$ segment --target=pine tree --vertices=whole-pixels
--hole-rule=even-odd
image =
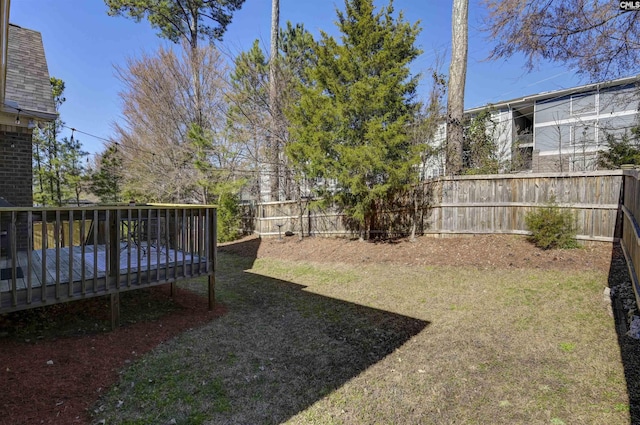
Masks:
[[[464,106],[464,98],[467,64],[468,38],[468,0],[454,0],[452,14],[452,48],[449,72],[446,130],[447,134],[446,149],[446,173],[456,175],[461,173],[463,168],[463,154],[464,132],[463,124]]]
[[[342,35],[340,44],[324,32],[316,48],[317,64],[308,69],[300,100],[290,112],[293,139],[287,151],[292,160],[307,177],[327,179],[336,182],[336,191],[322,190],[320,194],[333,201],[354,220],[362,238],[368,238],[376,228],[376,216],[381,213],[386,201],[410,183],[419,157],[407,136],[407,130],[417,106],[414,100],[418,77],[410,75],[409,64],[421,52],[413,45],[420,28],[404,21],[402,12],[394,20],[392,3],[376,12],[372,0],[345,0],[345,12],[337,11],[338,19],[337,25]]]
[[[267,59],[259,45],[259,41],[255,40],[251,49],[238,55],[234,61],[235,66],[230,76],[231,88],[228,97],[229,101],[228,119],[227,124],[233,141],[240,146],[246,161],[243,165],[253,171],[251,190],[255,197],[260,197],[261,187],[260,171],[268,171],[266,167],[260,167],[267,155],[265,143],[267,135],[269,118],[268,79],[268,70]]]
[[[85,171],[82,160],[88,154],[82,150],[81,142],[72,138],[60,138],[64,122],[59,118],[46,125],[44,129],[34,131],[33,140],[33,168],[34,180],[33,194],[35,203],[44,206],[60,206],[65,204],[72,198],[78,205],[84,179]],[[66,100],[64,96],[65,85],[63,81],[51,76],[50,83],[57,112]]]
[[[82,150],[82,145],[80,141],[72,135],[70,138],[63,138],[63,161],[65,165],[65,183],[75,205],[80,206],[81,196],[85,188],[87,181],[87,171],[83,161],[88,154],[88,152]]]
[[[122,170],[122,160],[116,144],[111,143],[100,155],[96,161],[96,170],[91,174],[90,185],[90,191],[99,198],[102,203],[116,203],[122,201],[122,187],[123,179]]]
[[[284,112],[299,100],[300,94],[298,89],[306,68],[313,63],[313,38],[302,24],[293,25],[288,21],[285,27],[280,30],[279,40],[280,53],[275,72],[269,74],[269,62],[257,39],[249,50],[238,55],[234,61],[235,67],[231,75],[231,89],[228,97],[230,101],[228,126],[234,141],[242,145],[242,150],[248,161],[245,166],[256,172],[253,178],[252,190],[256,198],[260,193],[260,185],[265,182],[259,175],[268,175],[271,181],[277,175],[284,184],[277,190],[287,196],[291,195],[289,176],[289,165],[282,153],[289,140],[289,123]],[[278,111],[272,111],[270,99],[270,78],[278,78]],[[278,116],[278,125],[273,127],[271,118],[275,112]],[[277,156],[267,148],[270,144],[272,148],[275,142],[278,148]],[[276,171],[272,166],[274,161],[279,163]]]

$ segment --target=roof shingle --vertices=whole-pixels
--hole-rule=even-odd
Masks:
[[[21,110],[27,113],[32,112],[40,116],[55,116],[56,112],[50,82],[48,69],[41,34],[36,31],[10,24],[8,34],[7,65],[5,103],[13,104],[15,102]]]

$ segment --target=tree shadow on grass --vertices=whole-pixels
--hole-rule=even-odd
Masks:
[[[208,423],[247,424],[281,423],[298,414],[385,358],[430,324],[425,321],[308,292],[304,286],[250,272],[260,242],[250,241],[247,246],[220,250],[218,259],[217,290],[220,299],[228,308],[227,314],[158,348],[153,355],[124,372],[120,384],[100,403],[106,423],[138,419],[142,423],[191,423],[200,418]],[[228,253],[241,251],[255,255],[243,256]]]

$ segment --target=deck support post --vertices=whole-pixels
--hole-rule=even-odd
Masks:
[[[210,311],[214,309],[215,305],[215,275],[209,275],[208,280],[208,308]]]
[[[177,290],[176,283],[175,281],[170,283],[170,297],[173,298],[176,296]]]
[[[119,292],[115,292],[110,295],[111,301],[111,326],[112,330],[116,330],[120,324],[120,311],[119,296]]]
[[[215,278],[217,246],[217,210],[215,209],[210,212],[208,222],[208,230],[209,234],[207,242],[208,246],[208,306],[209,310],[213,310],[215,307]]]

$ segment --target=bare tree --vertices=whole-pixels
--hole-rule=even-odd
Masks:
[[[558,150],[558,159],[556,163],[559,171],[561,172],[565,171],[564,169],[563,152],[563,148],[566,146],[562,143],[564,142],[565,144],[569,141],[565,140],[563,142],[563,126],[560,121],[561,121],[557,113],[554,113],[554,130],[557,136]]]
[[[420,154],[419,170],[417,182],[409,192],[412,206],[410,241],[414,241],[419,225],[423,223],[424,207],[429,203],[429,188],[426,177],[426,169],[432,161],[440,155],[440,146],[431,146],[428,142],[434,140],[437,129],[443,121],[445,113],[443,100],[446,92],[446,77],[438,72],[440,56],[437,56],[436,66],[432,70],[432,84],[426,105],[422,105],[408,129],[408,134],[411,144],[418,147]]]
[[[494,59],[507,58],[517,53],[523,53],[527,59],[526,67],[531,71],[540,60],[549,60],[561,62],[578,73],[583,74],[594,80],[602,80],[637,72],[640,55],[640,21],[636,12],[626,12],[619,9],[619,2],[607,0],[582,0],[566,1],[532,0],[517,2],[509,0],[484,0],[489,12],[486,21],[486,29],[496,44],[491,54]]]
[[[213,46],[204,46],[194,52],[184,48],[179,56],[171,49],[160,48],[155,55],[142,54],[139,58],[128,60],[125,68],[117,68],[117,75],[126,88],[120,93],[124,123],[115,125],[116,135],[115,140],[122,151],[123,185],[129,196],[149,201],[178,202],[196,201],[205,202],[199,182],[200,176],[194,158],[205,158],[219,171],[216,176],[227,179],[228,174],[221,171],[232,169],[235,156],[224,133],[226,115],[225,88],[226,69],[222,57]],[[193,123],[197,123],[196,114],[202,115],[206,127],[199,127],[209,142],[205,153],[201,144],[196,147],[190,138]],[[195,94],[193,75],[199,75],[198,84],[203,103]],[[194,72],[193,66],[199,67],[198,72]],[[196,108],[199,102],[202,109]]]
[[[467,63],[468,37],[468,0],[453,0],[452,23],[452,49],[449,73],[447,110],[447,127],[446,158],[448,174],[459,174],[462,170],[463,130],[464,95]]]
[[[207,126],[206,117],[203,111],[205,98],[199,83],[201,79],[199,72],[198,62],[199,46],[198,41],[202,39],[207,40],[211,43],[222,40],[223,35],[231,21],[234,12],[239,11],[245,0],[104,0],[108,8],[108,14],[112,16],[123,16],[131,18],[138,22],[146,17],[152,27],[159,30],[159,36],[177,44],[182,43],[182,47],[190,52],[190,59],[193,63],[191,67],[195,102],[195,116],[193,122],[203,128]]]
[[[258,189],[255,193],[260,194],[259,186],[264,185],[262,193],[268,194],[267,199],[278,199],[279,195],[283,195],[288,199],[296,195],[291,169],[284,152],[289,141],[289,123],[286,111],[300,99],[299,85],[304,76],[306,68],[315,61],[313,36],[300,24],[295,26],[288,22],[281,30],[277,44],[280,52],[275,53],[276,60],[269,59],[257,39],[249,50],[241,53],[235,57],[230,80],[230,90],[228,94],[229,110],[228,124],[233,138],[242,148],[245,155],[250,161],[249,167],[256,173],[254,188]],[[277,190],[272,190],[271,182],[278,177]],[[260,178],[269,175],[269,182]]]

